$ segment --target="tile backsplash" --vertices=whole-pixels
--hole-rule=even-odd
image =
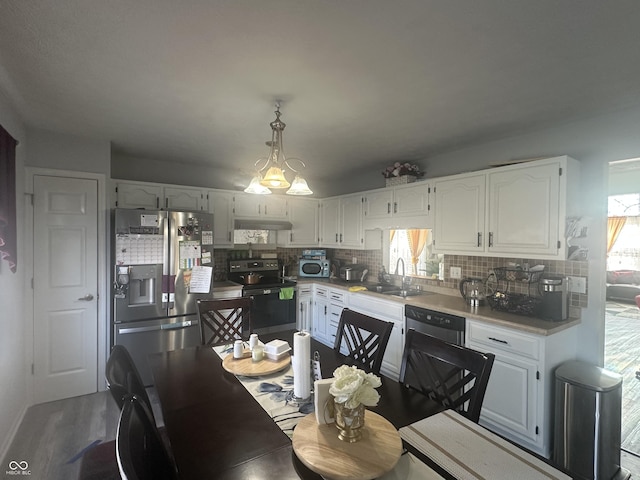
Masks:
[[[537,260],[522,258],[504,258],[457,255],[444,255],[444,265],[445,279],[441,281],[424,277],[414,277],[412,284],[417,285],[439,287],[439,289],[449,289],[451,294],[456,295],[458,291],[459,279],[451,279],[449,273],[451,267],[461,267],[461,278],[472,277],[487,278],[493,268],[519,265],[533,267],[537,265],[543,265],[545,274],[588,277],[588,261],[578,261]],[[367,281],[376,282],[383,260],[382,250],[326,249],[328,259],[339,260],[341,264],[353,263],[354,258],[358,263],[367,265],[369,272]],[[287,248],[277,248],[268,252],[276,252],[280,262],[289,265],[291,275],[296,275],[298,266],[298,261],[303,249]],[[215,250],[214,259],[214,273],[216,281],[226,279],[227,258],[235,250]],[[507,283],[499,283],[500,288],[511,292],[537,294],[538,285],[515,281]],[[588,284],[586,294],[569,293],[570,313],[572,317],[580,317],[580,309],[587,306],[588,294]],[[392,274],[393,282],[399,282],[399,278]],[[260,253],[266,252],[261,249]]]

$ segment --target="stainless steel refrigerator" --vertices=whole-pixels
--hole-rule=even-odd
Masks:
[[[149,354],[193,346],[200,342],[196,300],[200,298],[211,298],[211,288],[213,273],[213,215],[201,212],[155,211],[145,210],[115,209],[113,213],[113,333],[113,343],[127,347],[146,385],[154,383],[147,360]]]

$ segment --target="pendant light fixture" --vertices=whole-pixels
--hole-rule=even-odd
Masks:
[[[265,161],[264,166],[257,171],[250,184],[244,191],[248,193],[259,194],[270,194],[272,189],[280,189],[289,188],[286,193],[290,195],[310,195],[313,193],[309,188],[305,179],[300,176],[299,171],[295,169],[291,166],[290,161],[297,160],[303,167],[307,167],[302,160],[295,158],[287,159],[284,153],[282,142],[282,133],[286,125],[280,118],[280,104],[276,102],[276,119],[270,125],[272,132],[272,139],[267,144],[270,148],[269,156],[265,159],[260,159],[255,163],[256,169],[261,161]],[[287,180],[284,174],[287,168],[296,174],[292,184]]]

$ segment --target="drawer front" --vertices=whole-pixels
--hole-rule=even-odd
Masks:
[[[324,298],[328,298],[328,290],[327,288],[319,287],[315,287],[315,295],[318,297]]]
[[[540,339],[534,336],[508,329],[484,323],[467,320],[467,343],[475,342],[492,347],[489,351],[495,350],[499,350],[534,359],[539,359],[540,353]]]
[[[308,296],[312,294],[312,286],[310,285],[306,285],[300,286],[300,284],[297,288],[298,294],[298,296]]]
[[[329,293],[329,298],[332,304],[337,304],[344,305],[345,303],[345,292],[344,292],[340,290],[329,290],[328,295]]]

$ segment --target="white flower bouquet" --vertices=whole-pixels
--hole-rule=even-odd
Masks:
[[[407,163],[396,162],[388,167],[381,172],[385,178],[399,177],[405,175],[409,175],[417,177],[421,177],[423,173],[418,165]]]
[[[362,370],[354,366],[348,366],[344,365],[337,368],[333,374],[334,380],[330,387],[329,392],[335,399],[335,403],[344,403],[346,408],[355,408],[360,404],[367,406],[376,406],[380,397],[378,393],[375,389],[381,386],[381,379],[374,374],[366,373]]]

